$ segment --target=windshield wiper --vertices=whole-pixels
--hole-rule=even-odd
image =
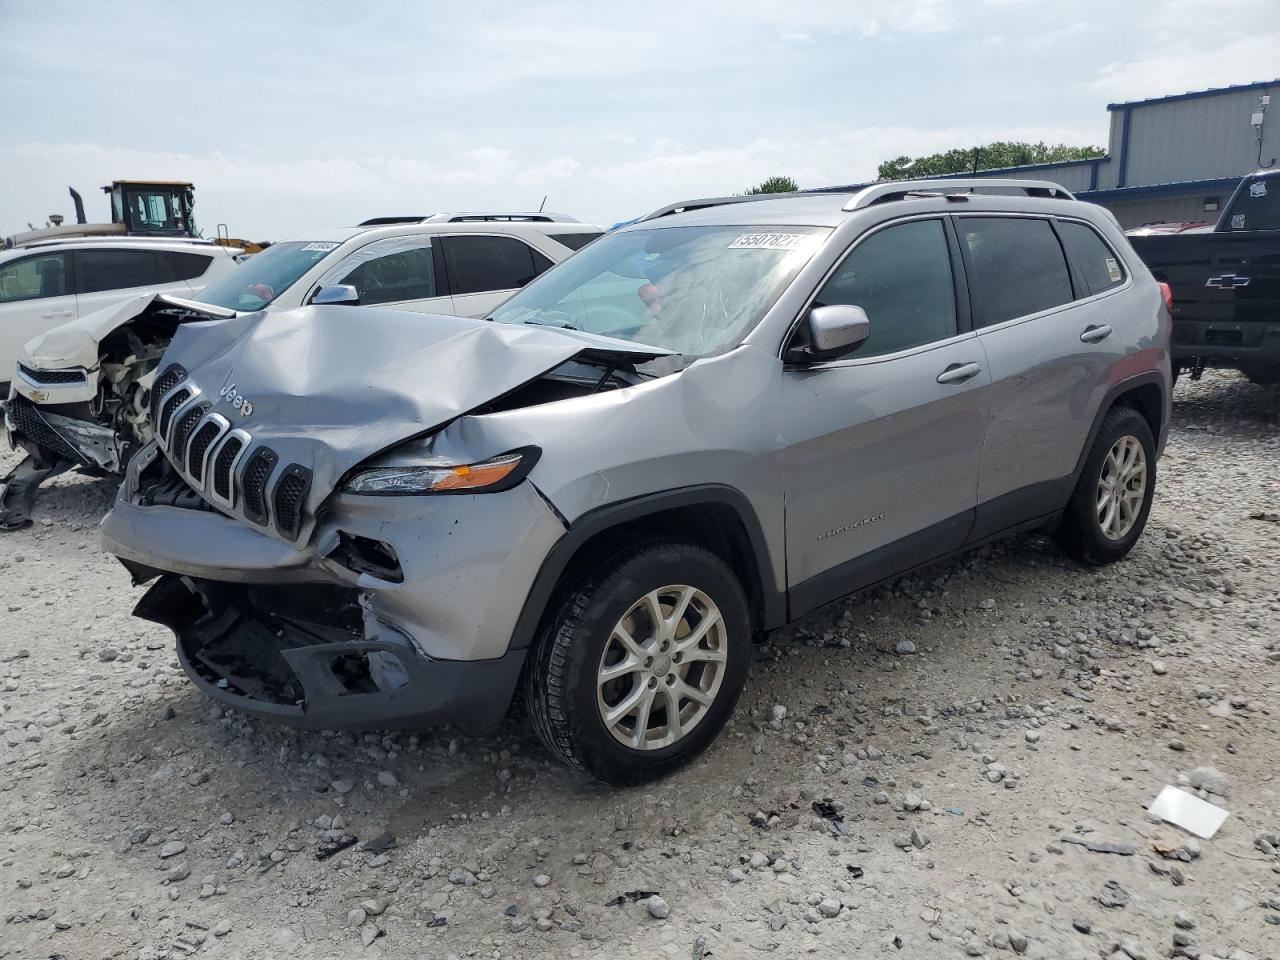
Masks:
[[[535,325],[546,326],[554,328],[580,332],[580,328],[567,323],[549,323],[542,321],[531,319],[527,319],[520,322],[526,325]]]

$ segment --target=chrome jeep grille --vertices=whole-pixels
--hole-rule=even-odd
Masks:
[[[278,470],[279,456],[272,448],[256,443],[247,431],[232,427],[227,418],[211,410],[212,405],[196,385],[187,381],[187,373],[175,365],[159,375],[153,388],[152,407],[157,443],[184,482],[208,502],[261,527],[272,523],[281,535],[296,540],[304,526],[306,497],[311,487],[311,470],[293,462]]]

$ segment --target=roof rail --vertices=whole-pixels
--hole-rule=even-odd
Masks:
[[[904,181],[896,181],[874,184],[857,192],[844,207],[846,212],[865,208],[874,204],[919,196],[954,195],[990,187],[1022,190],[1027,196],[1047,198],[1076,199],[1072,193],[1060,185],[1047,181],[1023,180],[973,177],[962,178]]]
[[[409,215],[407,216],[381,216],[368,219],[357,224],[357,226],[364,227],[381,226],[414,223],[420,223],[428,219],[428,215]]]
[[[564,222],[575,223],[579,222],[574,218],[564,214],[536,211],[538,212],[492,212],[440,214],[435,217],[451,223],[468,222]]]
[[[450,212],[416,216],[387,216],[370,218],[356,225],[366,227],[406,224],[441,222],[457,223],[464,222],[555,222],[576,223],[580,222],[575,218],[564,214],[540,211],[532,212],[518,212],[495,211],[491,212]]]
[[[631,222],[641,222],[655,219],[674,214],[699,210],[722,205],[801,197],[807,197],[824,194],[848,193],[848,190],[807,190],[794,192],[738,195],[721,197],[694,199],[667,205]]]
[[[131,243],[148,244],[172,244],[206,246],[215,246],[215,240],[207,238],[193,238],[186,235],[169,237],[159,236],[133,236],[125,234],[110,236],[77,236],[40,238],[24,241],[15,239],[11,245],[13,249],[43,247],[77,244],[127,244]]]

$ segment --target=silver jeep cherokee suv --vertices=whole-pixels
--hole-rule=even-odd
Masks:
[[[135,457],[101,537],[140,582],[158,577],[135,612],[174,629],[183,668],[209,696],[250,714],[316,728],[491,722],[502,716],[520,686],[532,724],[553,754],[601,781],[630,784],[659,776],[698,754],[727,722],[746,679],[752,638],[853,591],[1015,530],[1052,528],[1072,555],[1095,564],[1125,557],[1141,533],[1153,498],[1156,464],[1170,414],[1169,316],[1160,290],[1107,211],[1046,183],[954,180],[877,185],[858,192],[700,200],[668,208],[599,240],[547,272],[482,321],[369,310],[357,325],[343,308],[317,306],[180,327],[152,391],[157,440]]]

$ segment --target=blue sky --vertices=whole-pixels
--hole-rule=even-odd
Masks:
[[[226,221],[235,235],[272,240],[379,215],[458,209],[531,208],[548,195],[548,208],[606,224],[679,199],[740,191],[771,174],[791,174],[805,187],[870,179],[880,160],[1003,138],[1106,144],[1106,103],[1280,75],[1280,24],[1275,0],[1072,0],[983,0],[652,2],[446,3],[373,0],[257,3],[0,0],[0,236],[70,210],[68,184],[83,192],[91,219],[106,219],[106,200],[96,188],[115,178],[191,179],[197,185],[197,218],[207,229]]]

